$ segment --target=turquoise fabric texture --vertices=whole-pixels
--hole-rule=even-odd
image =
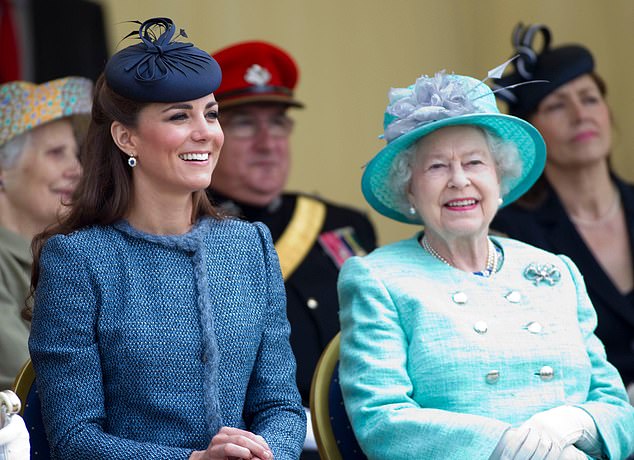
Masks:
[[[586,292],[582,277],[570,260],[510,239],[494,238],[504,254],[504,264],[494,277],[486,278],[461,271],[439,261],[421,248],[416,237],[377,249],[367,256],[351,258],[344,265],[339,279],[341,334],[340,379],[346,407],[358,441],[369,459],[488,459],[506,429],[520,425],[535,413],[565,404],[581,407],[590,414],[598,427],[606,456],[611,459],[623,459],[634,450],[634,412],[617,371],[606,359],[603,344],[595,337],[596,316]]]
[[[295,363],[288,340],[290,329],[286,318],[284,285],[268,229],[262,224],[206,218],[200,220],[188,234],[176,236],[156,236],[137,231],[123,221],[112,226],[87,228],[64,236],[53,236],[43,248],[39,283],[35,296],[34,314],[29,345],[42,401],[42,412],[54,459],[187,459],[193,450],[204,450],[221,425],[246,429],[264,437],[277,459],[297,459],[301,451],[305,432],[305,415],[295,383]]]

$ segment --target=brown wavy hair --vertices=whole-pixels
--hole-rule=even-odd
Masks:
[[[21,315],[29,321],[33,315],[28,303],[32,298],[39,280],[40,258],[42,248],[48,239],[55,234],[66,234],[93,225],[108,225],[123,218],[129,209],[133,189],[131,169],[127,163],[127,156],[117,146],[112,138],[110,129],[113,122],[117,121],[128,127],[133,128],[137,127],[139,112],[149,104],[130,100],[115,93],[107,84],[102,73],[96,83],[93,97],[92,114],[85,142],[81,147],[80,161],[83,171],[66,213],[59,221],[34,237],[31,246],[33,257],[30,291],[26,306]],[[210,201],[203,189],[193,193],[192,223],[204,216],[221,218],[220,214]]]

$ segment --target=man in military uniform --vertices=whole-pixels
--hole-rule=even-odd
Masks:
[[[310,385],[314,369],[323,349],[339,330],[336,282],[340,266],[350,256],[364,254],[375,247],[375,234],[372,225],[365,215],[356,210],[332,204],[313,196],[295,193],[284,193],[290,162],[289,139],[294,123],[287,114],[288,108],[302,108],[303,104],[294,99],[293,92],[298,79],[298,69],[290,55],[278,47],[266,42],[251,41],[232,45],[212,54],[222,68],[223,80],[215,95],[220,107],[220,121],[225,134],[225,141],[209,192],[211,199],[228,213],[253,221],[263,221],[270,229],[279,257],[286,288],[288,317],[291,327],[291,342],[297,361],[297,382],[305,408],[309,405]],[[318,459],[310,426],[302,459]]]

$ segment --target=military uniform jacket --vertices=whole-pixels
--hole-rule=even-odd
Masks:
[[[312,375],[322,351],[339,329],[338,310],[339,306],[337,297],[336,286],[340,263],[349,255],[361,255],[374,249],[376,245],[375,233],[372,225],[365,215],[353,209],[332,204],[318,198],[292,193],[284,193],[279,202],[266,208],[249,206],[229,201],[222,196],[214,196],[213,200],[225,209],[250,221],[261,221],[269,227],[277,249],[280,237],[288,227],[300,197],[316,200],[325,206],[325,214],[316,239],[305,256],[291,275],[285,281],[287,300],[287,313],[291,328],[291,345],[297,361],[297,381],[304,406],[308,407]],[[343,252],[339,257],[331,251]]]
[[[350,258],[344,265],[340,277],[341,331],[340,380],[347,412],[360,445],[369,459],[455,459],[488,460],[506,428],[519,425],[537,412],[567,404],[581,407],[592,416],[602,437],[607,458],[622,459],[634,450],[634,412],[617,371],[606,359],[602,344],[593,333],[596,317],[578,270],[567,257],[555,255],[513,240],[494,238],[504,255],[503,266],[492,278],[486,278],[456,269],[440,261],[421,248],[417,237],[378,249],[367,256]]]
[[[584,277],[588,292],[598,316],[597,336],[604,342],[608,358],[619,370],[626,384],[634,384],[634,293],[622,295],[599,264],[567,215],[565,210],[554,190],[550,188],[547,200],[536,209],[527,210],[516,205],[511,205],[499,211],[492,224],[492,228],[514,238],[557,254],[564,254],[571,258],[578,267]],[[618,187],[625,213],[630,242],[631,257],[634,261],[634,187],[614,178]]]

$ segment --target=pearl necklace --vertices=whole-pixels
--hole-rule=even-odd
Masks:
[[[488,247],[487,261],[485,270],[474,273],[480,274],[485,277],[490,277],[494,275],[497,270],[499,262],[499,255],[497,250],[491,240],[487,237]],[[455,267],[438,253],[430,244],[426,237],[424,235],[421,241],[421,246],[434,257],[449,266]]]

